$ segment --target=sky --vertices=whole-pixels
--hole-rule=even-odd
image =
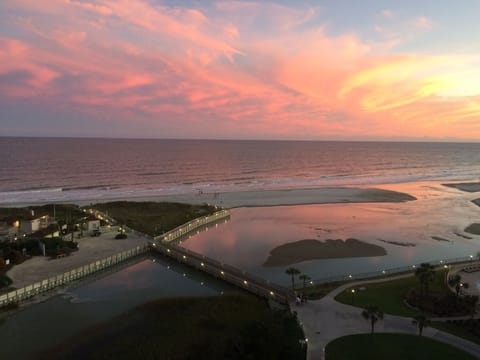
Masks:
[[[0,0],[0,136],[33,136],[242,139],[480,141],[480,0],[403,0],[233,1],[87,0]]]

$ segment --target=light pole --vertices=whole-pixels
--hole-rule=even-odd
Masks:
[[[355,289],[351,289],[351,294],[352,298],[351,300],[353,306],[354,304],[354,299],[356,290]]]

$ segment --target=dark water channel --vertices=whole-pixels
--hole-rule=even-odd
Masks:
[[[144,303],[163,298],[190,296],[205,296],[220,295],[225,291],[236,291],[233,287],[171,261],[156,257],[139,260],[140,261],[120,270],[94,280],[87,281],[74,288],[67,288],[63,293],[40,303],[29,306],[7,317],[4,323],[0,325],[0,359],[35,359],[37,352],[59,344],[88,328],[106,321]]]

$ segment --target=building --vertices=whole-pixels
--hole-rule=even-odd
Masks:
[[[100,230],[100,220],[96,218],[93,216],[89,216],[86,220],[86,230],[89,231]]]
[[[20,232],[28,234],[31,233],[47,228],[50,223],[51,223],[50,219],[48,215],[42,215],[44,216],[37,217],[33,217],[25,219],[20,220]]]

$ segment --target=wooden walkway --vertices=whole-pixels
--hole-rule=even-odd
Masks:
[[[283,304],[288,304],[293,295],[292,291],[284,287],[277,285],[231,266],[220,262],[174,244],[168,244],[158,241],[151,242],[151,249],[155,252],[167,257],[174,259],[181,263],[194,268],[231,284],[258,296]]]

